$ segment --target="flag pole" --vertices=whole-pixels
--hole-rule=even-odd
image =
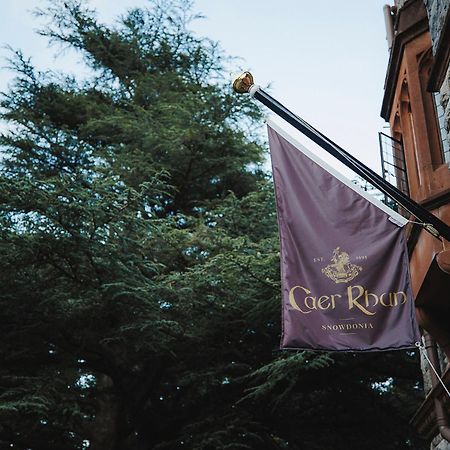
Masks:
[[[235,92],[241,94],[248,93],[313,141],[353,171],[393,200],[419,220],[422,227],[436,238],[442,237],[450,242],[450,226],[445,223],[425,208],[417,203],[397,188],[389,183],[382,177],[335,143],[319,131],[314,128],[301,118],[293,113],[262,89],[259,85],[255,84],[251,72],[244,72],[233,81],[233,88]]]

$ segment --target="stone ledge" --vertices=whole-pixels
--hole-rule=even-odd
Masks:
[[[439,437],[438,433],[439,433],[436,421],[434,402],[435,397],[443,400],[446,411],[450,414],[450,400],[446,394],[442,386],[439,384],[431,390],[410,421],[411,425],[418,431],[421,436],[431,441],[435,437]],[[447,368],[441,377],[447,387],[450,387],[450,367]],[[441,448],[439,447],[434,447],[439,450],[446,449],[446,447]]]

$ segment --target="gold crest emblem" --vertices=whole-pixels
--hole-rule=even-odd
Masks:
[[[331,261],[333,263],[328,265],[321,270],[324,275],[328,277],[336,283],[344,283],[348,282],[352,280],[362,271],[362,267],[351,263],[350,258],[348,253],[340,250],[340,246],[333,250]]]

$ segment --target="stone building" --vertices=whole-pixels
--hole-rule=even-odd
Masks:
[[[443,221],[450,225],[450,101],[450,0],[401,0],[394,5],[385,7],[386,28],[390,57],[387,70],[381,116],[390,123],[391,136],[380,134],[384,175],[416,201],[431,211]],[[450,386],[450,371],[447,359],[450,355],[450,243],[435,238],[424,230],[418,223],[409,224],[408,239],[412,285],[416,300],[417,317],[426,337],[427,356],[433,361],[447,386]],[[418,409],[411,422],[420,434],[429,439],[431,449],[450,450],[450,400],[422,355],[422,366],[424,375],[425,399]]]

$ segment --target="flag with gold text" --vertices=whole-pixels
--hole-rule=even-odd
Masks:
[[[401,349],[413,347],[420,337],[415,318],[413,295],[411,290],[406,242],[403,226],[406,222],[404,218],[350,182],[272,123],[268,123],[268,130],[279,225],[282,286],[282,348],[342,351],[371,351]]]

